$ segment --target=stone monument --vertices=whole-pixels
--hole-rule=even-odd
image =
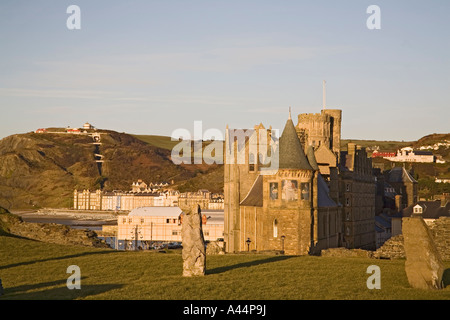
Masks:
[[[409,283],[413,288],[426,289],[443,289],[443,280],[444,266],[434,243],[432,234],[422,217],[420,213],[414,214],[410,217],[403,218],[402,224],[402,228],[404,240],[404,247],[406,256],[405,269]]]
[[[196,276],[201,276],[205,275],[206,265],[206,248],[202,228],[202,224],[201,209],[199,205],[185,206],[180,205],[180,207],[183,211],[182,224],[182,242],[183,276],[189,277]]]

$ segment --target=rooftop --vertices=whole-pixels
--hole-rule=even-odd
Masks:
[[[178,207],[140,207],[138,208],[132,209],[128,216],[142,216],[163,217],[179,217],[179,216],[182,212],[182,210]]]

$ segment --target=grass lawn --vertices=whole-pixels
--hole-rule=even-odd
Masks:
[[[260,255],[220,255],[207,257],[207,276],[197,278],[182,278],[182,261],[180,251],[173,251],[168,253],[148,252],[127,252],[50,244],[7,236],[0,236],[0,278],[3,284],[4,292],[0,299],[69,299],[170,300],[218,300],[285,300],[316,299],[350,299],[355,300],[378,299],[443,299],[450,300],[450,285],[439,291],[429,291],[413,289],[409,286],[404,269],[404,260],[377,260],[362,258],[301,257]],[[366,272],[369,265],[378,265],[381,269],[381,290],[369,290],[365,284],[369,276]],[[65,272],[70,265],[78,265],[81,271],[81,290],[69,290],[66,286],[67,279],[70,275]],[[445,276],[446,285],[450,283],[448,269]],[[446,268],[450,268],[450,263],[446,261]]]

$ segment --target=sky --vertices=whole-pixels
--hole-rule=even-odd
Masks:
[[[1,0],[0,5],[0,138],[48,127],[81,127],[86,121],[98,128],[135,134],[170,135],[177,129],[182,128],[194,133],[194,121],[202,121],[202,129],[251,128],[258,123],[283,130],[291,106],[295,125],[296,115],[302,113],[319,113],[322,108],[322,81],[326,81],[326,103],[328,108],[343,110],[342,139],[406,140],[413,141],[429,134],[450,132],[450,0],[417,1],[411,0],[280,1],[220,0],[199,1],[107,0],[86,1],[42,0],[37,1]],[[380,29],[368,29],[367,22],[373,15],[366,10],[371,4],[380,7]],[[72,4],[80,8],[80,29],[68,29],[67,24],[73,14],[66,9]]]

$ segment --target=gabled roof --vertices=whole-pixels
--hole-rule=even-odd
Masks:
[[[313,170],[306,157],[296,131],[293,123],[291,119],[288,119],[282,134],[279,140],[279,169],[294,169]]]
[[[404,167],[395,167],[389,172],[388,177],[388,181],[392,183],[408,182],[417,183],[417,182],[411,175]]]
[[[262,207],[263,205],[263,176],[259,175],[256,179],[254,183],[246,197],[241,201],[240,205],[245,206],[249,206]]]

